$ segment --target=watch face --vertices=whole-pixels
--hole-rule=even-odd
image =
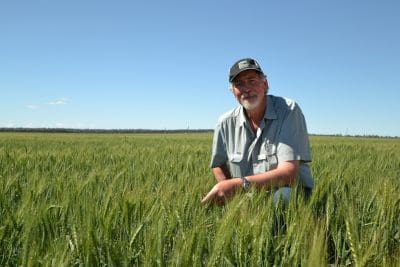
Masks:
[[[247,181],[246,177],[243,177],[242,180],[243,184],[243,188],[244,190],[248,190],[250,186],[250,184],[248,180]]]
[[[249,188],[249,183],[245,182],[243,185],[244,190],[246,190],[246,192]]]

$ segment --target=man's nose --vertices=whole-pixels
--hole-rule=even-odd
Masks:
[[[247,85],[249,84],[244,84],[240,89],[241,92],[246,92],[246,93],[250,91],[252,89],[251,86]]]

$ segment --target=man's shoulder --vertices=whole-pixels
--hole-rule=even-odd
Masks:
[[[228,111],[221,115],[218,119],[218,124],[221,124],[229,122],[236,121],[240,116],[241,111],[241,107],[239,106],[235,108]]]
[[[297,106],[297,102],[292,99],[285,97],[270,95],[268,95],[269,99],[273,104],[276,110],[294,110]]]

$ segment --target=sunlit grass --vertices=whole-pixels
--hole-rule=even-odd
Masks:
[[[23,134],[1,133],[0,138],[0,266],[31,266],[35,265],[70,266],[132,265],[159,266],[323,266],[329,264],[340,266],[399,266],[400,260],[400,139],[373,139],[326,137],[312,137],[313,171],[316,186],[309,202],[305,203],[301,197],[293,198],[285,212],[273,207],[270,195],[264,192],[237,195],[224,207],[208,207],[200,205],[200,198],[215,184],[209,166],[212,134],[167,134],[161,135],[107,134]],[[277,218],[284,218],[286,229],[273,228]]]

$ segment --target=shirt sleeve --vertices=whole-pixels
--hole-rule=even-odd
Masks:
[[[278,161],[283,162],[281,161],[300,160],[306,162],[311,162],[311,157],[308,134],[305,119],[301,110],[299,106],[295,103],[292,109],[289,109],[287,114],[285,118],[283,119],[282,126],[280,130],[279,139],[277,150]]]
[[[214,131],[213,143],[212,148],[212,153],[210,167],[213,168],[221,166],[226,163],[228,159],[227,154],[225,147],[225,143],[223,135],[223,130],[220,123],[218,123]]]

